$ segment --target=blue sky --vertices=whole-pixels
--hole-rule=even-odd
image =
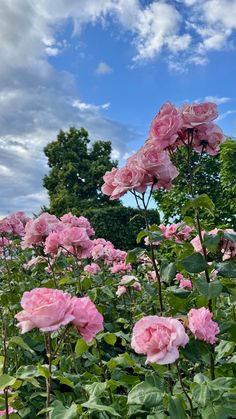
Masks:
[[[152,119],[162,104],[168,99],[178,107],[185,102],[204,101],[214,101],[218,103],[220,116],[217,122],[229,136],[236,136],[236,84],[235,80],[236,54],[236,0],[187,0],[181,1],[93,0],[1,0],[0,23],[0,42],[1,52],[0,75],[0,149],[1,215],[17,210],[36,212],[47,202],[47,195],[42,186],[42,177],[48,170],[42,147],[55,138],[59,129],[67,129],[70,125],[83,126],[89,131],[92,140],[103,139],[112,141],[114,157],[124,164],[125,158],[140,147],[145,140]],[[125,198],[125,203],[131,203],[130,198]]]

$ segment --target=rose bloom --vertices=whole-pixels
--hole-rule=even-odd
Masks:
[[[135,325],[133,329],[131,344],[131,347],[138,353],[146,354],[147,358],[146,363],[156,363],[161,365],[173,363],[179,356],[179,352],[178,350],[179,346],[184,346],[188,343],[189,339],[182,324],[179,320],[169,317],[147,316],[140,319]]]
[[[198,125],[209,122],[217,118],[218,114],[217,107],[215,103],[210,102],[207,102],[203,103],[194,103],[191,105],[184,105],[180,110],[183,120],[183,126],[186,128],[192,128]]]
[[[51,232],[46,239],[45,243],[45,247],[44,250],[46,254],[49,254],[56,255],[58,252],[60,244],[60,234],[57,232]]]
[[[8,409],[8,413],[10,414],[15,412],[17,411],[13,408],[9,406]],[[5,416],[6,414],[6,409],[2,410],[0,410],[0,416]]]
[[[126,262],[121,262],[117,263],[112,264],[114,265],[110,268],[111,273],[117,273],[130,272],[132,268],[133,267],[129,264],[124,263]]]
[[[196,338],[212,344],[216,343],[217,339],[216,335],[220,332],[218,325],[215,321],[212,320],[212,314],[209,310],[204,307],[197,309],[191,309],[188,314],[188,326],[191,331]]]
[[[85,297],[79,298],[75,297],[72,299],[73,309],[73,314],[74,318],[73,322],[79,334],[83,337],[86,342],[90,342],[96,335],[100,331],[103,329],[103,316],[100,314],[95,305],[90,299],[89,297]]]
[[[223,143],[226,139],[226,137],[220,127],[215,124],[211,123],[207,124],[203,124],[197,127],[196,128],[196,133],[194,136],[194,150],[200,153],[204,151],[208,153],[209,155],[214,156],[218,154],[219,152],[219,145]]]
[[[96,274],[100,272],[101,270],[100,266],[99,265],[95,263],[91,263],[90,265],[86,265],[84,268],[84,271],[91,274]]]
[[[192,282],[190,280],[186,279],[181,279],[179,283],[179,287],[182,288],[186,288],[191,289],[192,287]]]
[[[118,169],[113,167],[111,171],[107,171],[103,177],[104,183],[101,188],[102,193],[106,195],[111,196],[115,188],[116,188],[116,184],[114,182],[115,175],[117,174],[118,170]]]
[[[131,275],[124,275],[121,280],[118,286],[118,288],[116,294],[119,297],[124,294],[125,294],[127,290],[126,286],[127,288],[131,283],[131,286],[134,290],[139,291],[141,291],[141,285],[139,281],[135,276]]]
[[[155,141],[159,147],[162,150],[171,145],[176,141],[177,133],[182,125],[182,119],[181,115],[178,111],[170,102],[166,102],[162,107],[152,122],[151,125],[148,137],[151,142]]]
[[[15,317],[19,323],[17,326],[21,329],[21,333],[25,333],[34,328],[38,328],[44,332],[54,331],[74,320],[74,316],[72,313],[72,300],[69,294],[56,289],[42,288],[35,288],[29,292],[25,292],[22,297],[21,304],[23,311],[19,312]]]
[[[126,165],[126,166],[118,170],[115,175],[113,182],[115,186],[115,188],[110,196],[110,199],[114,200],[119,198],[123,196],[128,191],[133,189],[139,192],[145,192],[147,186],[145,177],[147,173],[139,167],[137,167]]]

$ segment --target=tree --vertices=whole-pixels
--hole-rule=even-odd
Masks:
[[[43,179],[44,186],[48,191],[50,199],[50,211],[59,216],[69,211],[75,212],[82,211],[87,208],[98,208],[110,206],[119,205],[119,202],[109,201],[108,197],[100,192],[103,182],[102,178],[106,171],[110,171],[112,167],[117,166],[117,162],[111,160],[111,142],[107,141],[97,141],[92,144],[90,142],[88,132],[83,128],[78,129],[72,126],[68,132],[60,131],[57,136],[56,140],[50,143],[45,147],[44,152],[48,159],[48,164],[51,170]]]
[[[193,188],[195,193],[200,195],[206,192],[215,204],[215,220],[206,213],[206,222],[210,227],[213,222],[219,227],[227,226],[236,229],[236,216],[235,212],[236,204],[236,140],[229,139],[222,144],[219,156],[212,157],[206,154],[201,156],[198,152],[194,154],[192,169],[194,172],[194,179]],[[154,199],[156,200],[158,208],[164,213],[164,221],[169,222],[178,221],[182,218],[181,214],[181,210],[189,197],[187,181],[188,182],[187,175],[186,177],[188,161],[185,148],[180,148],[173,156],[173,161],[179,171],[179,176],[173,181],[174,187],[169,191],[158,190],[154,194]]]

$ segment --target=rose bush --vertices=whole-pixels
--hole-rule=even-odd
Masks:
[[[114,169],[104,175],[103,192],[114,199],[130,191],[134,196],[147,225],[137,236],[137,247],[126,252],[115,248],[111,242],[95,236],[96,232],[85,217],[65,213],[60,219],[46,212],[31,220],[22,212],[10,214],[0,221],[0,299],[1,303],[0,414],[12,419],[42,417],[54,419],[61,418],[107,419],[115,417],[133,418],[191,418],[216,419],[236,417],[235,393],[236,389],[235,371],[236,327],[235,308],[236,282],[236,233],[223,224],[212,229],[201,215],[205,210],[214,215],[214,204],[206,194],[195,196],[191,159],[195,153],[215,155],[226,137],[212,121],[217,117],[217,107],[210,103],[186,105],[177,109],[167,101],[153,120],[144,146],[128,159],[125,168]],[[188,168],[185,181],[189,188],[189,202],[182,208],[183,222],[169,225],[149,223],[147,210],[152,191],[158,188],[170,189],[178,179],[178,169],[172,162],[173,153],[178,153],[181,146],[187,148]]]

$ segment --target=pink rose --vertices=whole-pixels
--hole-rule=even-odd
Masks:
[[[111,273],[117,273],[130,272],[132,268],[133,267],[129,264],[124,263],[126,262],[117,262],[119,263],[114,263],[112,267],[110,269]]]
[[[216,343],[217,339],[216,335],[220,332],[218,325],[215,321],[212,320],[212,314],[209,310],[204,307],[197,309],[191,309],[188,314],[188,326],[191,331],[196,338],[212,344]]]
[[[60,243],[60,234],[57,232],[51,232],[46,239],[45,244],[44,252],[47,254],[57,255],[59,249]]]
[[[223,143],[226,139],[226,137],[220,127],[219,128],[216,124],[210,123],[206,124],[203,124],[197,127],[196,128],[196,132],[194,136],[194,150],[200,153],[203,151],[207,152],[210,155],[214,156],[218,154],[219,152],[219,145]]]
[[[115,186],[115,188],[111,194],[109,199],[118,199],[124,195],[128,191],[133,189],[139,192],[143,192],[146,190],[147,186],[145,179],[146,173],[144,170],[138,167],[132,167],[128,165],[118,170],[115,175],[113,183]]]
[[[9,406],[8,409],[8,413],[10,414],[18,411],[15,410],[15,409]],[[4,409],[5,410],[0,410],[0,416],[5,416],[6,414],[6,410]]]
[[[161,108],[159,112],[154,119],[151,124],[151,125],[148,137],[150,141],[154,141],[157,142],[160,151],[171,145],[176,141],[178,131],[179,131],[182,125],[182,119],[181,115],[178,111],[170,102],[166,102]]]
[[[201,124],[209,122],[217,118],[218,114],[217,107],[215,103],[207,102],[205,103],[194,103],[191,105],[184,105],[180,110],[183,120],[183,126],[186,128],[191,128]]]
[[[25,292],[22,297],[21,304],[23,311],[19,312],[15,317],[19,323],[17,326],[21,329],[21,333],[25,333],[34,328],[39,328],[41,331],[46,332],[57,330],[62,326],[67,324],[74,320],[74,316],[72,313],[73,308],[71,296],[68,294],[56,289],[42,288],[35,288],[29,292]]]
[[[128,286],[130,285],[133,289],[137,291],[141,291],[141,285],[139,281],[135,276],[131,275],[124,275],[121,280],[118,286],[118,288],[116,294],[118,297],[126,293],[127,289]]]
[[[176,280],[179,281],[185,278],[184,277],[182,274],[178,273],[177,273],[175,277]]]
[[[146,354],[147,358],[146,363],[155,363],[163,365],[173,363],[179,356],[179,352],[178,350],[179,346],[184,346],[188,343],[189,339],[182,324],[179,320],[169,317],[147,316],[139,320],[135,325],[133,329],[131,344],[131,347],[138,353]]]
[[[116,295],[119,297],[123,295],[127,292],[127,288],[124,286],[120,285],[119,284],[116,292]]]
[[[190,289],[192,288],[192,282],[190,280],[183,278],[185,279],[181,279],[179,283],[179,287],[181,288],[185,288]]]
[[[91,274],[96,274],[100,272],[101,270],[100,266],[99,265],[95,263],[91,263],[90,265],[86,265],[84,268],[84,271]]]
[[[73,312],[74,318],[73,322],[79,334],[83,337],[86,342],[90,342],[96,335],[100,331],[103,329],[103,316],[100,314],[95,305],[90,299],[89,297],[84,297],[80,298],[74,297],[73,300]]]
[[[107,171],[103,177],[104,183],[101,188],[102,193],[106,195],[111,196],[113,192],[116,187],[116,185],[114,182],[115,177],[118,171],[118,169],[113,167],[111,171]]]

